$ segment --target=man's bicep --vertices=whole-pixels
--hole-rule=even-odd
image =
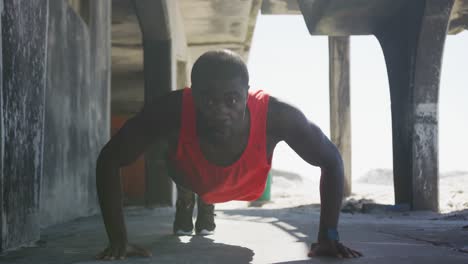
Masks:
[[[282,112],[277,115],[281,120],[277,120],[281,127],[282,139],[303,159],[311,165],[323,167],[328,167],[336,158],[336,148],[317,125],[307,119],[301,111],[290,105],[281,102],[278,109]]]
[[[327,161],[328,152],[330,151],[329,146],[327,143],[328,140],[319,127],[312,123],[306,120],[305,120],[299,124],[292,124],[286,132],[285,141],[299,156],[307,162],[312,165],[321,167],[326,165]]]
[[[120,166],[126,166],[138,158],[154,140],[150,133],[151,129],[145,121],[143,114],[140,113],[129,119],[117,132],[104,147],[102,152],[106,157],[108,159]]]

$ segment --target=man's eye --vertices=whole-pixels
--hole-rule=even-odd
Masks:
[[[229,105],[233,105],[237,103],[238,102],[237,98],[233,97],[229,97],[227,98],[227,102]]]

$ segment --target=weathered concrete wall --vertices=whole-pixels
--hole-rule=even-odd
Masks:
[[[39,238],[39,188],[42,171],[44,123],[44,106],[47,30],[47,0],[34,1],[26,0],[5,1],[2,17],[2,55],[3,69],[1,114],[3,123],[1,138],[2,142],[1,154],[2,164],[0,194],[1,229],[0,250],[16,247],[35,240]]]
[[[95,189],[95,164],[98,153],[108,139],[110,131],[109,101],[110,69],[110,1],[91,1],[86,22],[64,0],[50,0],[49,11],[48,69],[47,78],[44,150],[44,174],[42,182],[41,201],[41,225],[46,226],[62,222],[97,212],[97,201]]]

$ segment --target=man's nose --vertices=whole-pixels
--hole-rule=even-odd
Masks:
[[[228,112],[228,108],[224,102],[223,101],[219,101],[214,104],[214,109],[217,113],[217,115],[226,114]]]
[[[215,119],[220,120],[224,120],[228,118],[228,114],[229,110],[227,106],[222,102],[218,102],[220,103],[216,103],[213,107],[213,115]]]

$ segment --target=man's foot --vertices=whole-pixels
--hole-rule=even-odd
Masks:
[[[212,204],[207,204],[203,202],[199,197],[198,199],[198,213],[196,222],[195,226],[196,232],[196,234],[204,236],[207,235],[213,235],[216,227],[214,220],[215,213],[214,215],[214,205]]]
[[[194,193],[178,188],[178,195],[176,205],[176,210],[175,219],[173,225],[173,231],[175,235],[181,236],[192,235],[193,229],[193,220],[192,218],[195,201]]]

